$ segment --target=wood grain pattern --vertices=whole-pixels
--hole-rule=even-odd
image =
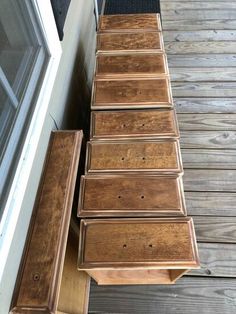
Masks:
[[[225,313],[230,314],[235,312],[236,308],[234,297],[236,293],[236,281],[231,279],[216,278],[184,277],[172,286],[159,286],[155,285],[137,286],[97,286],[93,281],[90,297],[89,313],[130,314],[141,314],[145,313],[152,314],[173,313],[173,308],[175,314],[181,314],[186,313],[199,314],[199,308],[203,314],[220,314]]]
[[[178,113],[236,113],[236,99],[234,98],[225,98],[227,97],[221,98],[207,98],[207,95],[206,97],[198,98],[181,98],[183,97],[177,98],[177,96],[174,100],[175,106]]]
[[[115,15],[101,15],[99,23],[99,32],[132,31],[159,31],[161,30],[160,15],[158,14],[117,14]]]
[[[235,61],[236,57],[235,54],[203,54],[199,53],[197,54],[177,54],[173,55],[169,54],[168,57],[168,64],[169,68],[178,67],[187,67],[185,68],[192,67],[234,67],[235,65]]]
[[[84,314],[88,313],[88,307],[90,284],[90,278],[86,272],[79,272],[77,269],[77,261],[78,249],[77,251],[78,243],[78,237],[74,233],[70,231],[68,237],[65,259],[61,283],[59,299],[57,310],[57,314],[61,313],[74,314]]]
[[[212,20],[212,19],[205,20],[199,19],[196,15],[193,19],[171,20],[169,20],[163,19],[162,25],[164,30],[177,30],[175,29],[187,31],[188,30],[192,31],[193,30],[235,30],[236,28],[236,20],[234,19],[231,20],[227,18],[225,19],[216,19]]]
[[[201,269],[191,271],[188,275],[203,276],[209,276],[228,277],[235,278],[236,264],[236,257],[235,244],[209,243],[199,243],[198,245],[200,258],[201,262]]]
[[[31,224],[32,231],[30,231],[25,252],[24,261],[20,270],[13,301],[12,310],[13,313],[45,313],[54,313],[57,308],[66,245],[76,178],[82,138],[82,132],[64,131],[52,133],[51,141],[49,147],[45,166]]]
[[[81,217],[137,217],[154,216],[152,217],[163,216],[182,216],[186,214],[182,182],[182,177],[166,177],[144,176],[100,176],[92,175],[94,176],[81,176],[80,195],[78,209],[78,215]]]
[[[208,9],[189,9],[188,10],[176,8],[175,10],[171,9],[170,10],[166,9],[162,9],[162,13],[165,18],[166,22],[168,20],[193,20],[197,17],[200,17],[201,21],[210,20],[221,20],[219,19],[235,20],[236,16],[236,10],[221,8],[221,10],[212,8]]]
[[[222,192],[200,192],[202,191],[191,192],[185,191],[185,198],[188,210],[188,213],[191,217],[192,215],[211,216],[218,216],[225,217],[223,216],[229,217],[236,216],[236,193],[232,192],[232,193],[226,191],[226,193]]]
[[[170,84],[169,80],[166,78],[157,78],[153,79],[142,79],[110,80],[98,80],[94,82],[92,101],[91,105],[91,109],[115,109],[124,108],[129,109],[134,108],[151,108],[172,107],[172,100]]]
[[[116,111],[94,111],[91,115],[91,128],[90,137],[97,140],[101,139],[139,138],[164,138],[168,137],[175,138],[179,138],[179,133],[175,111],[166,109],[164,110],[148,110]]]
[[[165,31],[164,30],[163,35],[165,42],[196,42],[200,41],[201,42],[206,41],[204,42],[215,41],[235,41],[236,35],[236,31],[234,30],[199,30],[197,31]]]
[[[201,42],[166,42],[165,45],[165,50],[167,54],[186,54],[193,53],[191,54],[198,53],[203,53],[210,54],[210,53],[217,54],[215,53],[221,54],[225,54],[223,53],[230,54],[234,54],[235,53],[235,49],[236,41],[231,41],[227,42],[227,44],[223,41],[203,42],[205,41]]]
[[[179,114],[178,117],[178,122],[181,129],[182,130],[195,130],[193,131],[214,130],[231,130],[236,131],[236,114],[225,114],[221,113],[223,114]]]
[[[182,157],[184,168],[185,169],[190,168],[196,169],[200,168],[205,169],[236,169],[236,160],[235,156],[236,154],[235,150],[213,149],[215,150],[209,149],[181,149]]]
[[[156,219],[99,219],[91,219],[81,220],[80,233],[79,256],[79,269],[85,270],[94,269],[112,269],[116,268],[133,269],[147,267],[151,269],[180,268],[198,268],[198,256],[195,241],[193,226],[191,218],[163,218]]]
[[[180,68],[173,68],[175,69],[170,68],[170,71],[171,79],[175,81],[196,82],[208,81],[215,82],[223,81],[224,82],[230,82],[235,80],[236,74],[236,68],[216,67],[203,68],[199,67],[190,68],[184,68],[178,67]],[[236,47],[236,43],[235,41],[235,45]]]
[[[192,97],[196,97],[205,98],[203,97],[223,98],[236,97],[236,81],[234,82],[174,82],[173,80],[171,84],[172,86],[173,97],[187,97],[191,99]]]
[[[207,171],[204,169],[200,169],[194,170],[190,169],[186,169],[184,177],[184,186],[186,191],[204,191],[227,192],[235,192],[236,182],[236,170],[220,170],[208,169]]]
[[[216,148],[225,149],[235,149],[236,147],[236,132],[234,131],[182,131],[181,134],[181,147],[184,148],[202,148],[211,149],[211,148],[218,149]]]
[[[142,32],[138,33],[105,33],[97,35],[97,53],[113,52],[114,53],[123,52],[128,53],[126,52],[149,51],[147,52],[163,51],[164,47],[163,46],[163,38],[161,33],[157,32]]]
[[[236,217],[222,217],[212,216],[208,217],[194,216],[193,219],[197,238],[198,242],[217,243],[224,243],[222,244],[229,243],[236,243],[236,230],[235,226],[236,222]],[[223,245],[219,246],[219,250],[223,250],[222,246]],[[202,245],[199,247],[202,248]],[[217,215],[217,213],[214,214]],[[235,276],[235,271],[234,274]]]
[[[87,153],[86,172],[93,173],[110,173],[114,172],[118,173],[127,172],[150,172],[153,174],[157,174],[170,173],[168,174],[182,173],[182,165],[179,147],[178,140],[172,141],[168,140],[148,141],[133,141],[115,142],[109,141],[96,141],[88,142],[87,147]]]
[[[139,76],[143,77],[147,76],[149,77],[154,76],[159,77],[163,76],[168,75],[168,68],[167,64],[166,55],[162,53],[141,53],[137,54],[131,53],[133,54],[117,55],[111,55],[101,54],[97,55],[96,62],[96,78],[100,78],[119,77],[123,78],[128,77],[135,77]]]
[[[236,9],[236,3],[235,3],[231,1],[224,1],[224,3],[221,1],[215,1],[211,0],[203,1],[190,0],[186,1],[177,0],[174,0],[170,1],[166,1],[164,2],[164,6],[165,10],[174,10],[177,8],[182,10],[186,10],[186,14],[188,9],[194,9],[219,9]]]

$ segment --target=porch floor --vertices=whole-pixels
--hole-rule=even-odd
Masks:
[[[161,9],[164,34],[165,48],[167,53],[172,83],[172,89],[178,116],[181,138],[182,155],[185,172],[184,178],[185,194],[188,212],[194,219],[202,268],[189,274],[181,279],[174,286],[98,286],[93,282],[91,286],[89,313],[95,313],[172,314],[199,314],[231,314],[236,313],[236,136],[236,2],[212,0],[203,1],[189,0],[161,0]]]

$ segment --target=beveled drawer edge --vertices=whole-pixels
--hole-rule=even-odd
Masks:
[[[144,209],[135,210],[135,209],[130,210],[130,215],[128,210],[116,209],[109,210],[89,209],[84,210],[85,190],[85,185],[86,179],[90,180],[103,179],[108,178],[106,179],[117,178],[128,178],[124,175],[108,175],[110,176],[104,175],[82,175],[80,179],[80,187],[78,204],[77,211],[77,216],[82,218],[82,217],[86,218],[93,217],[120,217],[120,218],[124,217],[128,217],[132,218],[131,215],[135,215],[135,217],[152,217],[177,216],[186,216],[187,214],[186,206],[185,201],[183,184],[182,175],[169,176],[169,178],[176,178],[178,193],[180,197],[180,209],[173,210],[169,213],[169,209],[162,210],[159,214],[158,210],[150,209],[146,210],[150,213],[146,213]],[[141,179],[146,178],[166,178],[166,176],[148,175],[130,175],[129,178]]]
[[[177,116],[176,111],[174,107],[170,107],[168,108],[158,108],[160,109],[152,108],[154,109],[146,108],[145,112],[149,111],[149,112],[153,111],[153,110],[162,112],[163,111],[172,111],[173,113],[173,122],[174,128],[177,132],[175,134],[171,134],[155,135],[150,134],[137,136],[138,135],[128,135],[124,136],[120,135],[95,136],[95,116],[98,112],[110,114],[111,110],[107,110],[91,111],[90,120],[90,141],[97,140],[105,140],[103,141],[110,140],[126,140],[131,138],[134,139],[146,140],[151,139],[165,139],[170,138],[179,139],[180,137]],[[117,113],[121,112],[125,113],[128,110],[124,110],[120,109],[121,110],[116,110]],[[137,109],[133,109],[129,111],[136,112],[140,112],[142,111]]]
[[[183,167],[181,154],[180,149],[180,144],[178,139],[174,139],[170,138],[169,137],[168,142],[173,142],[176,144],[175,147],[177,159],[178,167],[178,169],[143,169],[117,169],[93,170],[89,169],[91,162],[91,148],[93,145],[114,144],[122,144],[143,142],[147,143],[151,143],[164,142],[164,140],[162,139],[152,140],[154,139],[140,140],[130,139],[129,141],[125,140],[121,141],[88,141],[86,147],[86,153],[85,170],[85,174],[107,174],[126,173],[138,174],[143,173],[147,174],[149,173],[157,175],[169,174],[169,175],[173,174],[173,175],[177,174],[179,175],[183,174]]]
[[[193,221],[192,217],[174,217],[176,218],[170,217],[172,218],[143,218],[142,220],[139,218],[105,218],[98,219],[94,218],[90,219],[81,219],[80,224],[79,251],[78,249],[78,264],[77,266],[79,270],[89,270],[93,269],[100,270],[109,270],[120,269],[124,270],[139,269],[185,269],[187,268],[192,269],[200,269],[200,264],[195,233]],[[180,223],[187,222],[191,239],[191,248],[193,255],[192,261],[178,261],[170,262],[166,261],[156,262],[125,262],[114,262],[110,263],[92,262],[88,263],[84,262],[84,250],[86,227],[88,224],[105,223],[118,223],[123,224],[121,223],[127,222],[130,224],[135,223],[139,223],[141,224],[150,222],[151,223],[156,223],[171,222]]]

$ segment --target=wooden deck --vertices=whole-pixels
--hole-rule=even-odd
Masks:
[[[204,1],[190,0],[186,1],[176,0],[167,1],[161,0],[165,47],[168,55],[168,60],[171,76],[173,94],[178,114],[178,118],[181,134],[181,145],[185,172],[184,181],[188,214],[194,217],[202,268],[198,271],[193,272],[178,281],[176,285],[170,286],[118,286],[102,287],[93,283],[91,288],[89,313],[93,313],[176,314],[231,314],[236,313],[236,137],[236,1],[228,1],[210,0]]]

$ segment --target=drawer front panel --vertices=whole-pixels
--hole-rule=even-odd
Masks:
[[[157,32],[144,32],[140,33],[117,33],[97,34],[97,52],[114,52],[127,53],[128,51],[133,52],[140,51],[144,51],[144,52],[148,50],[148,52],[155,51],[163,51],[164,47],[162,34]]]
[[[141,31],[147,30],[156,31],[161,31],[160,15],[158,14],[119,14],[117,15],[102,15],[100,19],[99,27],[99,31],[101,32],[124,31],[136,31],[140,30]]]
[[[112,111],[96,111],[92,113],[91,118],[91,139],[109,139],[130,138],[134,137],[141,138],[162,138],[166,137],[177,138],[179,137],[179,133],[177,123],[175,111],[166,109],[167,110],[152,110]]]
[[[163,266],[171,268],[175,265],[182,266],[198,265],[198,261],[193,226],[191,218],[182,218],[162,219],[108,219],[104,220],[88,219],[81,221],[81,230],[79,254],[79,268],[83,269],[90,268],[94,268],[133,267],[142,267],[149,266],[158,267]]]
[[[115,176],[82,176],[81,180],[80,195],[78,210],[79,216],[84,217],[105,216],[107,217],[140,216],[138,217],[149,216],[185,215],[186,214],[182,181],[182,177],[166,177],[144,176],[125,176],[121,177]]]
[[[113,77],[120,76],[124,77],[131,76],[160,76],[168,74],[168,70],[166,58],[166,55],[161,53],[149,54],[140,54],[118,55],[112,55],[98,54],[96,61],[96,77]]]
[[[171,141],[163,140],[161,141],[143,141],[109,142],[93,141],[88,143],[87,158],[87,172],[105,172],[140,171],[166,173],[182,173],[182,167],[178,141]]]
[[[164,79],[159,79],[154,79],[118,80],[99,80],[94,82],[93,96],[92,103],[92,109],[123,108],[149,108],[172,107],[172,100],[169,79],[163,78]]]

